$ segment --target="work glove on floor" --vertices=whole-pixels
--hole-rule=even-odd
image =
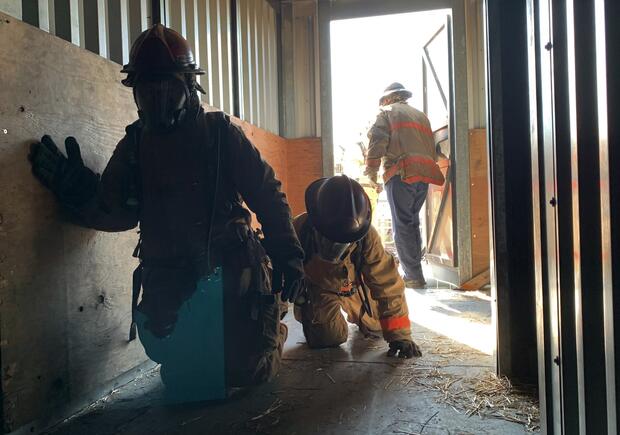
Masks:
[[[85,166],[82,159],[79,145],[74,137],[66,137],[65,144],[67,158],[62,154],[50,136],[44,135],[40,142],[36,142],[31,145],[28,158],[32,166],[32,171],[42,184],[51,190],[64,205],[71,207],[80,206],[90,199],[97,192],[98,176]]]
[[[273,275],[273,292],[276,293],[281,292],[281,300],[287,302],[295,302],[302,292],[304,287],[303,284],[304,272],[302,259],[294,258],[289,260],[286,262],[274,262]]]
[[[422,353],[418,345],[411,340],[396,340],[389,343],[389,349],[387,355],[390,357],[409,358],[422,356]]]

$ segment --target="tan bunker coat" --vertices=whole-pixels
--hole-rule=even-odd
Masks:
[[[295,318],[302,323],[304,334],[309,346],[315,348],[335,346],[346,342],[348,337],[348,322],[356,324],[364,331],[381,331],[385,340],[389,342],[397,340],[411,340],[411,334],[407,303],[404,296],[404,282],[398,273],[394,258],[385,251],[375,228],[371,226],[370,230],[360,245],[353,244],[342,263],[335,264],[324,261],[316,254],[306,252],[307,258],[305,269],[309,303],[295,307]],[[368,316],[363,308],[361,290],[352,257],[355,249],[362,249],[361,274],[370,294],[370,301],[373,317]],[[299,238],[306,235],[301,233],[313,229],[310,224],[306,224],[308,217],[305,213],[294,219],[294,226]],[[347,320],[341,313],[341,308],[346,312]]]
[[[383,179],[385,183],[395,175],[400,175],[401,179],[406,183],[424,182],[429,184],[444,185],[444,177],[436,162],[436,153],[432,130],[428,119],[423,113],[404,102],[399,102],[382,107],[374,124],[368,133],[369,145],[366,161],[366,173],[376,174],[383,160]]]

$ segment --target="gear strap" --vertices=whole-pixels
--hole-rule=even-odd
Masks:
[[[131,322],[129,330],[129,336],[128,341],[131,342],[136,338],[137,332],[137,325],[135,317],[142,284],[142,279],[143,265],[142,261],[139,257],[142,240],[141,235],[140,235],[136,246],[132,255],[134,258],[138,258],[140,262],[133,273],[132,282],[132,299]]]
[[[363,248],[366,238],[367,237],[363,237],[362,239],[356,242],[356,246],[351,254],[351,259],[354,265],[355,271],[359,285],[360,289],[361,289],[360,294],[362,305],[369,317],[373,317],[372,309],[370,301],[370,296],[362,274],[362,269],[364,261],[363,254]]]
[[[140,208],[140,199],[141,195],[140,182],[139,155],[139,139],[141,132],[139,121],[126,127],[126,135],[128,143],[128,161],[132,174],[129,185],[128,196],[126,200],[125,206],[129,208],[136,209]],[[137,325],[135,317],[142,284],[142,279],[143,265],[141,260],[133,273],[132,282],[132,297],[131,320],[128,337],[129,342],[135,340],[137,333]],[[138,242],[132,256],[139,259],[140,255],[140,249],[142,241],[142,236],[138,230],[139,237]]]
[[[139,298],[142,285],[142,278],[143,266],[141,262],[136,268],[133,273],[132,296],[132,319],[129,331],[129,342],[133,341],[137,335],[137,325],[135,317],[137,309],[138,300]]]

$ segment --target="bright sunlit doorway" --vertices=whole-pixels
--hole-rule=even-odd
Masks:
[[[393,82],[400,82],[414,94],[408,103],[427,114],[438,143],[438,162],[447,179],[445,186],[430,186],[426,202],[420,214],[424,259],[423,265],[427,282],[427,289],[407,289],[412,321],[426,328],[489,355],[495,353],[496,335],[492,320],[490,288],[484,285],[479,291],[463,292],[455,289],[454,281],[435,271],[453,269],[457,262],[458,233],[453,222],[453,199],[454,173],[449,166],[454,163],[454,121],[450,119],[454,109],[452,54],[451,9],[429,11],[338,20],[330,22],[332,115],[334,174],[343,173],[357,180],[364,186],[373,204],[373,223],[381,235],[385,247],[390,253],[397,255],[393,239],[390,212],[385,192],[378,194],[363,173],[368,130],[374,122],[379,108],[378,101],[386,86]],[[488,205],[484,204],[482,214],[488,214]]]

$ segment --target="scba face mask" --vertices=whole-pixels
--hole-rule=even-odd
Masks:
[[[182,119],[186,111],[186,107],[190,97],[190,91],[186,83],[182,78],[172,75],[154,75],[156,76],[144,77],[139,80],[134,88],[134,95],[136,104],[138,108],[138,113],[147,130],[157,132],[165,132],[174,128]]]

